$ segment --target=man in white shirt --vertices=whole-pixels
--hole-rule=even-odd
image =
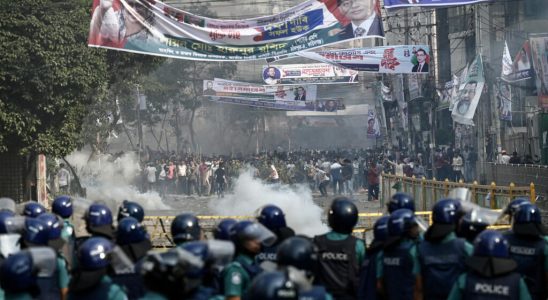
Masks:
[[[498,158],[498,163],[503,164],[509,164],[510,158],[511,158],[506,152],[506,150],[502,150],[502,151]]]
[[[154,167],[153,163],[149,163],[147,167],[146,168],[146,173],[148,186],[148,190],[146,191],[152,191],[156,182],[156,174],[157,170],[156,167]]]
[[[69,171],[65,168],[65,164],[61,162],[60,167],[60,168],[57,175],[58,177],[59,191],[61,194],[65,194],[69,192],[69,188],[71,180],[71,175]]]

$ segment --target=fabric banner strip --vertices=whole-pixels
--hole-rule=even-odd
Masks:
[[[257,98],[256,99],[250,98],[226,97],[210,96],[205,96],[209,101],[231,104],[274,109],[280,110],[307,111],[336,112],[339,110],[344,110],[345,107],[342,101],[337,99],[329,99],[303,102],[301,101],[267,101],[263,99]]]
[[[429,73],[429,66],[431,59],[429,46],[425,45],[399,45],[394,46],[348,49],[341,50],[312,52],[301,52],[296,54],[299,56],[331,64],[340,67],[351,69],[357,71],[361,71],[379,73],[390,73],[394,74],[399,73]]]
[[[534,70],[531,61],[531,53],[529,41],[526,41],[523,45],[518,53],[512,62],[507,46],[505,44],[505,50],[503,54],[503,71],[501,77],[501,79],[507,82],[516,82],[529,79],[533,77]]]
[[[323,1],[309,0],[276,15],[240,20],[225,20],[208,18],[192,14],[155,0],[93,0],[92,15],[88,40],[89,46],[183,59],[213,61],[235,61],[265,59],[270,57],[279,56],[350,40],[369,37],[384,37],[378,0],[353,0],[363,1],[359,15],[352,10],[352,1],[327,0]]]
[[[484,87],[485,81],[481,56],[478,55],[465,71],[466,73],[460,83],[457,99],[452,110],[452,117],[455,122],[465,125],[474,125],[473,121],[472,121]]]
[[[280,84],[291,85],[300,85],[308,83],[319,84],[355,83],[358,83],[358,71],[348,69],[329,64],[319,63],[317,64],[301,64],[275,65],[263,66],[262,73],[262,77],[265,83],[269,85],[276,85]]]
[[[489,2],[494,0],[384,0],[384,4],[385,8],[392,8],[415,7],[436,7],[453,6],[466,5],[484,2]]]
[[[273,86],[252,84],[252,83],[241,82],[215,78],[214,80],[203,80],[203,95],[208,96],[239,97],[261,98],[265,100],[288,101],[305,101],[316,100],[317,96],[317,85],[311,85],[287,86],[281,85]]]

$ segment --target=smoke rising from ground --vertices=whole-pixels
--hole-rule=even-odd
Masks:
[[[298,185],[294,187],[275,185],[268,185],[258,179],[253,178],[251,170],[247,170],[242,172],[235,182],[233,193],[225,195],[225,198],[219,199],[212,199],[209,204],[211,209],[219,215],[237,215],[254,216],[257,209],[268,204],[273,204],[279,206],[285,213],[287,224],[294,229],[296,233],[311,236],[324,233],[328,231],[328,227],[321,220],[324,213],[323,209],[314,203],[311,191],[306,185]]]
[[[104,155],[95,160],[88,161],[89,153],[81,152],[75,152],[67,157],[67,161],[74,167],[80,179],[82,186],[86,188],[87,192],[87,198],[90,202],[99,201],[105,202],[111,209],[113,213],[117,212],[118,207],[123,200],[129,200],[134,201],[142,205],[145,210],[155,210],[170,209],[170,207],[164,204],[161,198],[157,192],[153,192],[141,193],[134,184],[140,174],[137,156],[135,153],[127,153],[113,160],[110,155]]]

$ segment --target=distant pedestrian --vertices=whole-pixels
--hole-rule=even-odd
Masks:
[[[69,171],[65,168],[65,164],[61,162],[60,167],[60,168],[57,174],[58,177],[59,191],[60,194],[68,194],[68,193],[70,189],[71,175]]]

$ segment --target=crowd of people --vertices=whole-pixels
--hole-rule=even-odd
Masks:
[[[387,200],[387,213],[374,223],[372,241],[368,244],[366,236],[358,236],[354,230],[358,223],[358,209],[351,198],[341,196],[334,198],[327,213],[329,232],[312,237],[296,234],[287,223],[283,210],[272,204],[262,206],[253,220],[222,219],[215,227],[211,238],[207,239],[197,217],[189,213],[178,214],[170,224],[170,234],[174,247],[166,251],[155,251],[143,221],[145,212],[139,204],[125,200],[118,209],[116,227],[109,207],[99,202],[90,204],[84,214],[87,236],[76,236],[72,223],[73,205],[70,196],[59,196],[52,202],[51,213],[35,201],[25,204],[19,216],[14,201],[7,198],[0,198],[0,299],[246,299],[257,300],[300,299],[546,299],[548,284],[548,244],[539,209],[526,198],[515,198],[501,214],[511,219],[511,229],[505,232],[486,229],[490,224],[480,217],[481,209],[466,204],[465,193],[449,194],[455,198],[440,199],[432,208],[432,224],[428,227],[415,213],[414,200],[410,195],[398,192]]]

